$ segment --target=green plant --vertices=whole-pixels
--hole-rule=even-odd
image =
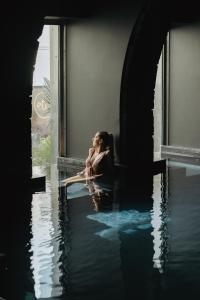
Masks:
[[[51,137],[50,135],[45,138],[40,138],[40,140],[39,144],[32,149],[32,158],[33,166],[46,166],[50,165],[51,161]]]

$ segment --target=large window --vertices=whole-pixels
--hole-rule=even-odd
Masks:
[[[42,34],[39,39],[39,45],[35,68],[34,72],[33,83],[32,106],[32,152],[33,172],[33,176],[41,172],[46,175],[50,169],[50,165],[56,164],[58,153],[58,79],[58,56],[59,51],[58,42],[58,38],[59,26],[51,25],[45,25]]]
[[[162,77],[163,71],[163,65],[162,63],[163,55],[161,54],[158,66],[157,73],[155,88],[154,107],[154,112],[153,110],[154,116],[154,161],[159,160],[161,157],[161,149],[162,139],[163,121],[162,117],[163,103],[163,98],[162,100],[163,92],[163,75]]]

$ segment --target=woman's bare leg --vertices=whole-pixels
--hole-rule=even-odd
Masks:
[[[75,182],[79,180],[82,180],[80,181],[85,180],[84,177],[79,176],[81,175],[76,175],[71,177],[70,177],[63,180],[61,181],[65,184],[67,184],[71,182]]]
[[[86,181],[86,184],[88,180],[92,180],[100,176],[102,176],[102,174],[97,175],[88,177],[83,177],[79,175],[76,175],[68,178],[64,180],[61,181],[65,184],[64,185],[72,184],[71,183]]]

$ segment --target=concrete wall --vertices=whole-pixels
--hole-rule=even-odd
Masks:
[[[200,148],[200,128],[199,124],[200,108],[200,36],[200,23],[194,23],[180,26],[171,30],[170,35],[170,91],[169,114],[169,144],[173,146],[179,146],[195,148]]]
[[[67,25],[67,156],[71,156],[81,158],[85,158],[88,152],[88,148],[91,143],[91,138],[96,131],[101,130],[105,130],[114,134],[116,141],[119,135],[120,101],[120,93],[121,79],[124,60],[129,38],[139,10],[139,6],[136,4],[123,7],[116,7],[114,11],[105,13],[103,12],[95,17],[85,20],[75,21]]]

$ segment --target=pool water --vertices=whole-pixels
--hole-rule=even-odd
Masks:
[[[96,300],[113,299],[117,300],[142,299],[197,299],[200,292],[200,217],[200,166],[186,164],[174,162],[168,162],[166,173],[154,176],[153,193],[150,197],[141,192],[141,196],[134,192],[127,194],[118,181],[111,185],[103,186],[98,184],[87,187],[84,183],[76,183],[66,188],[62,186],[61,180],[65,177],[64,173],[51,172],[54,176],[47,180],[46,193],[37,193],[33,195],[30,229],[30,237],[27,244],[24,259],[29,261],[23,271],[27,282],[21,294],[21,300],[43,299]]]

